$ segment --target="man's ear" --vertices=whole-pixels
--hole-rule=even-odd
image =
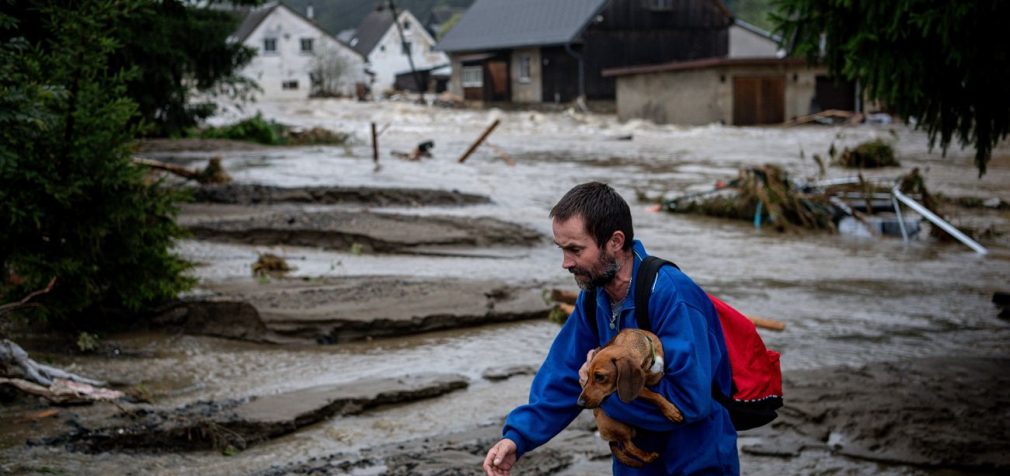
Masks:
[[[615,253],[618,251],[623,249],[625,241],[625,236],[621,230],[616,230],[611,236],[607,243],[607,248],[611,253]]]

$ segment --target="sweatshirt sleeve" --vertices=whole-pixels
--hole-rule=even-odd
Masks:
[[[717,336],[721,334],[721,327],[711,328],[717,323],[713,308],[710,312],[700,308],[706,303],[711,307],[710,301],[699,301],[696,294],[705,295],[699,288],[693,287],[686,294],[695,299],[683,300],[680,292],[654,292],[650,299],[650,307],[653,331],[661,340],[664,352],[665,374],[659,384],[650,388],[663,396],[680,409],[685,419],[684,423],[674,423],[663,417],[651,403],[638,399],[626,404],[615,398],[608,398],[602,406],[607,414],[618,420],[637,427],[653,431],[668,431],[708,417],[713,408],[712,383],[718,364],[723,357]]]
[[[538,371],[532,383],[528,403],[513,410],[506,419],[503,430],[503,436],[516,442],[518,457],[545,443],[564,429],[582,410],[576,403],[581,390],[578,378],[578,370],[585,361],[586,352],[595,347],[595,337],[584,316],[582,303],[585,293],[581,293],[575,309],[557,335],[545,360]]]

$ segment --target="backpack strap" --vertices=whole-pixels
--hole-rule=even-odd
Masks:
[[[653,256],[648,256],[643,259],[635,278],[636,286],[634,299],[636,320],[639,328],[648,331],[652,330],[649,318],[649,309],[648,304],[659,269],[663,266],[669,265],[679,269],[677,265],[669,261]]]

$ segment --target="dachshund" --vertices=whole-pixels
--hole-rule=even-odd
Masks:
[[[665,418],[677,423],[683,423],[683,416],[679,409],[661,395],[646,388],[659,383],[663,374],[663,351],[661,342],[654,333],[638,329],[624,329],[605,346],[597,350],[589,363],[587,379],[577,403],[582,407],[593,409],[594,414],[601,437],[607,440],[614,456],[625,465],[637,468],[654,461],[659,456],[657,452],[646,453],[631,442],[636,433],[635,428],[611,418],[599,407],[606,398],[616,392],[621,400],[626,403],[639,397],[656,405]]]

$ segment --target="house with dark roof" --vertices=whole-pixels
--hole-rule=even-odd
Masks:
[[[591,100],[614,100],[616,91],[615,80],[600,73],[606,69],[726,56],[729,48],[729,28],[733,22],[732,13],[718,0],[477,0],[453,29],[436,46],[449,54],[453,67],[449,90],[469,101],[556,102],[570,102],[581,96]]]
[[[374,74],[373,91],[380,92],[395,89],[418,90],[413,80],[411,61],[413,62],[413,71],[417,71],[424,89],[431,70],[449,65],[448,56],[443,52],[434,50],[435,40],[420,21],[407,9],[396,11],[397,23],[393,22],[393,13],[388,9],[381,6],[364,18],[349,43],[356,51],[367,59],[370,71]],[[407,81],[400,81],[398,89],[396,79],[398,75],[412,77]]]
[[[257,82],[262,91],[258,96],[263,99],[291,99],[306,98],[312,95],[353,95],[360,85],[366,84],[369,78],[366,74],[366,58],[348,45],[338,40],[318,26],[311,18],[311,10],[305,16],[280,2],[270,2],[247,11],[238,29],[229,37],[229,41],[241,43],[257,51],[257,56],[241,71],[242,75]]]

